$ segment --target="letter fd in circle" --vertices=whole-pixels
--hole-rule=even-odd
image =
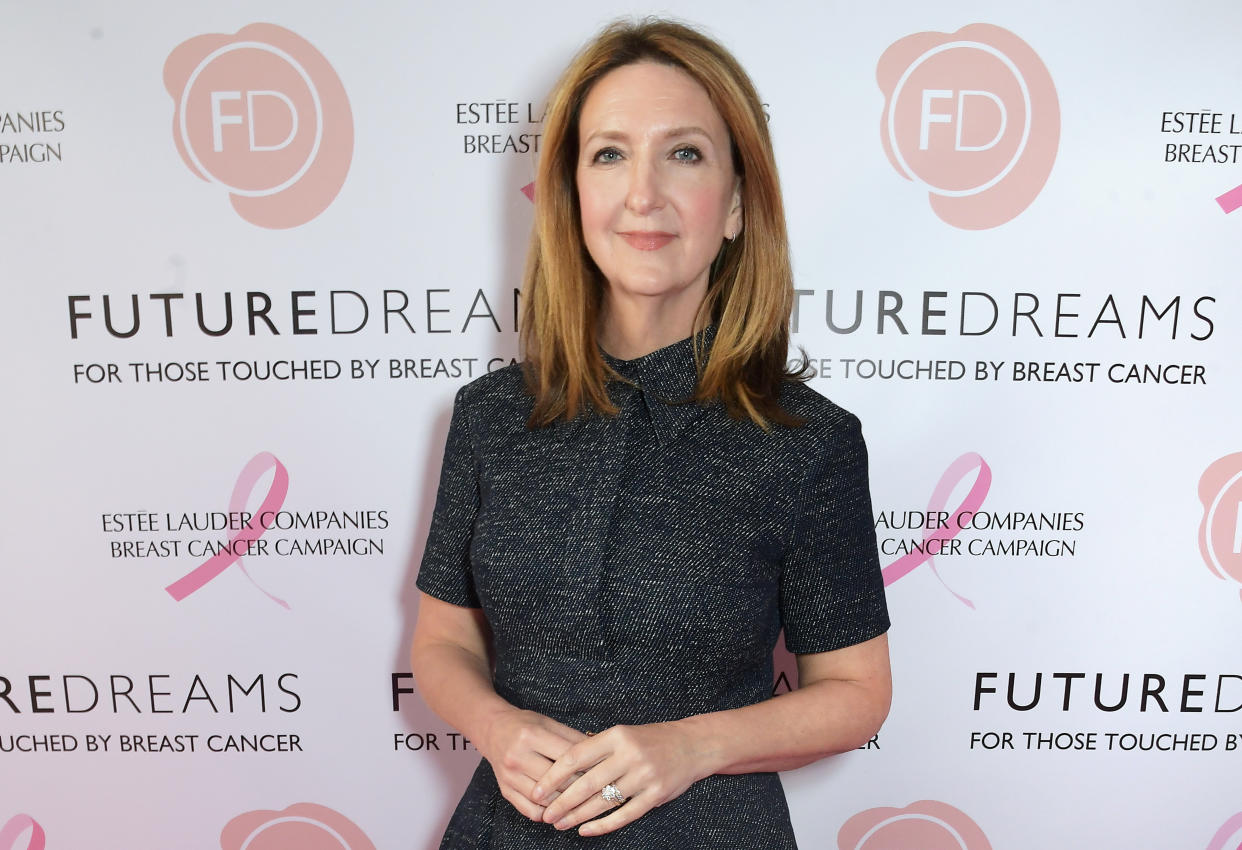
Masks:
[[[900,175],[927,190],[933,211],[945,222],[968,230],[994,227],[1015,217],[1030,205],[1048,179],[1056,154],[1060,131],[1059,102],[1049,73],[1032,49],[1012,33],[995,26],[975,23],[952,34],[921,33],[898,40],[883,53],[877,68],[877,79],[886,99],[880,134],[886,155]]]
[[[353,139],[352,116],[344,89],[334,70],[314,47],[293,32],[270,24],[252,24],[232,36],[217,34],[194,37],[173,50],[164,66],[164,83],[175,103],[173,139],[182,158],[195,175],[226,190],[236,211],[245,219],[262,227],[283,228],[301,225],[323,212],[341,189],[352,157]]]

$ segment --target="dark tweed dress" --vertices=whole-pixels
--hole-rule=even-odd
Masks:
[[[483,608],[494,635],[496,691],[508,701],[584,731],[669,720],[757,703],[772,693],[772,653],[782,625],[790,652],[811,653],[842,648],[882,634],[889,624],[878,560],[868,485],[866,452],[857,418],[801,383],[786,383],[781,405],[808,421],[802,428],[773,427],[772,433],[728,417],[722,405],[668,404],[689,395],[696,381],[689,338],[635,360],[606,360],[637,386],[614,381],[609,386],[620,415],[587,417],[534,430],[524,427],[532,403],[517,365],[480,377],[456,394],[434,515],[417,582],[419,589],[453,604]],[[448,825],[441,848],[650,850],[796,847],[778,774],[712,775],[613,834],[586,838],[526,819],[501,796],[489,764],[482,760]],[[710,346],[714,326],[702,338]]]

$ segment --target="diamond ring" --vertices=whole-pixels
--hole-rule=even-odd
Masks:
[[[623,803],[626,799],[616,785],[612,784],[607,784],[601,791],[602,798],[610,803],[619,804]]]

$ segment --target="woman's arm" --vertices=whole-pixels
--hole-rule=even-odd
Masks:
[[[494,692],[490,670],[490,630],[481,609],[456,606],[422,592],[411,648],[411,668],[423,699],[434,712],[473,741],[480,740],[493,717],[511,706]]]
[[[732,774],[793,769],[829,755],[860,747],[876,733],[886,717],[892,697],[887,638],[883,635],[840,650],[798,656],[799,689],[746,707],[697,715],[669,723],[614,727],[568,749],[539,781],[533,792],[534,801],[548,802],[543,819],[563,830],[581,824],[580,834],[596,835],[615,830],[684,792],[693,782],[716,773]],[[606,817],[582,824],[612,807],[599,795],[602,788],[611,782],[631,799]],[[579,769],[587,771],[557,797],[554,790]]]
[[[532,787],[554,761],[585,735],[540,714],[515,708],[496,693],[492,683],[490,655],[490,628],[481,609],[456,606],[422,592],[411,650],[411,669],[423,699],[434,712],[468,738],[493,768],[503,795],[526,817],[541,821],[544,808],[530,800]]]
[[[892,697],[887,637],[883,635],[841,650],[797,656],[800,688],[749,707],[688,717],[680,723],[705,752],[706,776],[715,773],[733,774],[794,769],[824,757],[861,747],[878,731],[887,715]]]

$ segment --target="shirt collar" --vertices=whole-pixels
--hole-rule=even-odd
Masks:
[[[704,408],[701,404],[685,400],[691,398],[697,386],[698,376],[694,359],[694,337],[691,336],[637,358],[621,361],[600,348],[601,356],[614,370],[637,385],[651,419],[660,445],[664,446],[700,416]],[[718,327],[712,323],[699,333],[702,360],[705,364]]]

